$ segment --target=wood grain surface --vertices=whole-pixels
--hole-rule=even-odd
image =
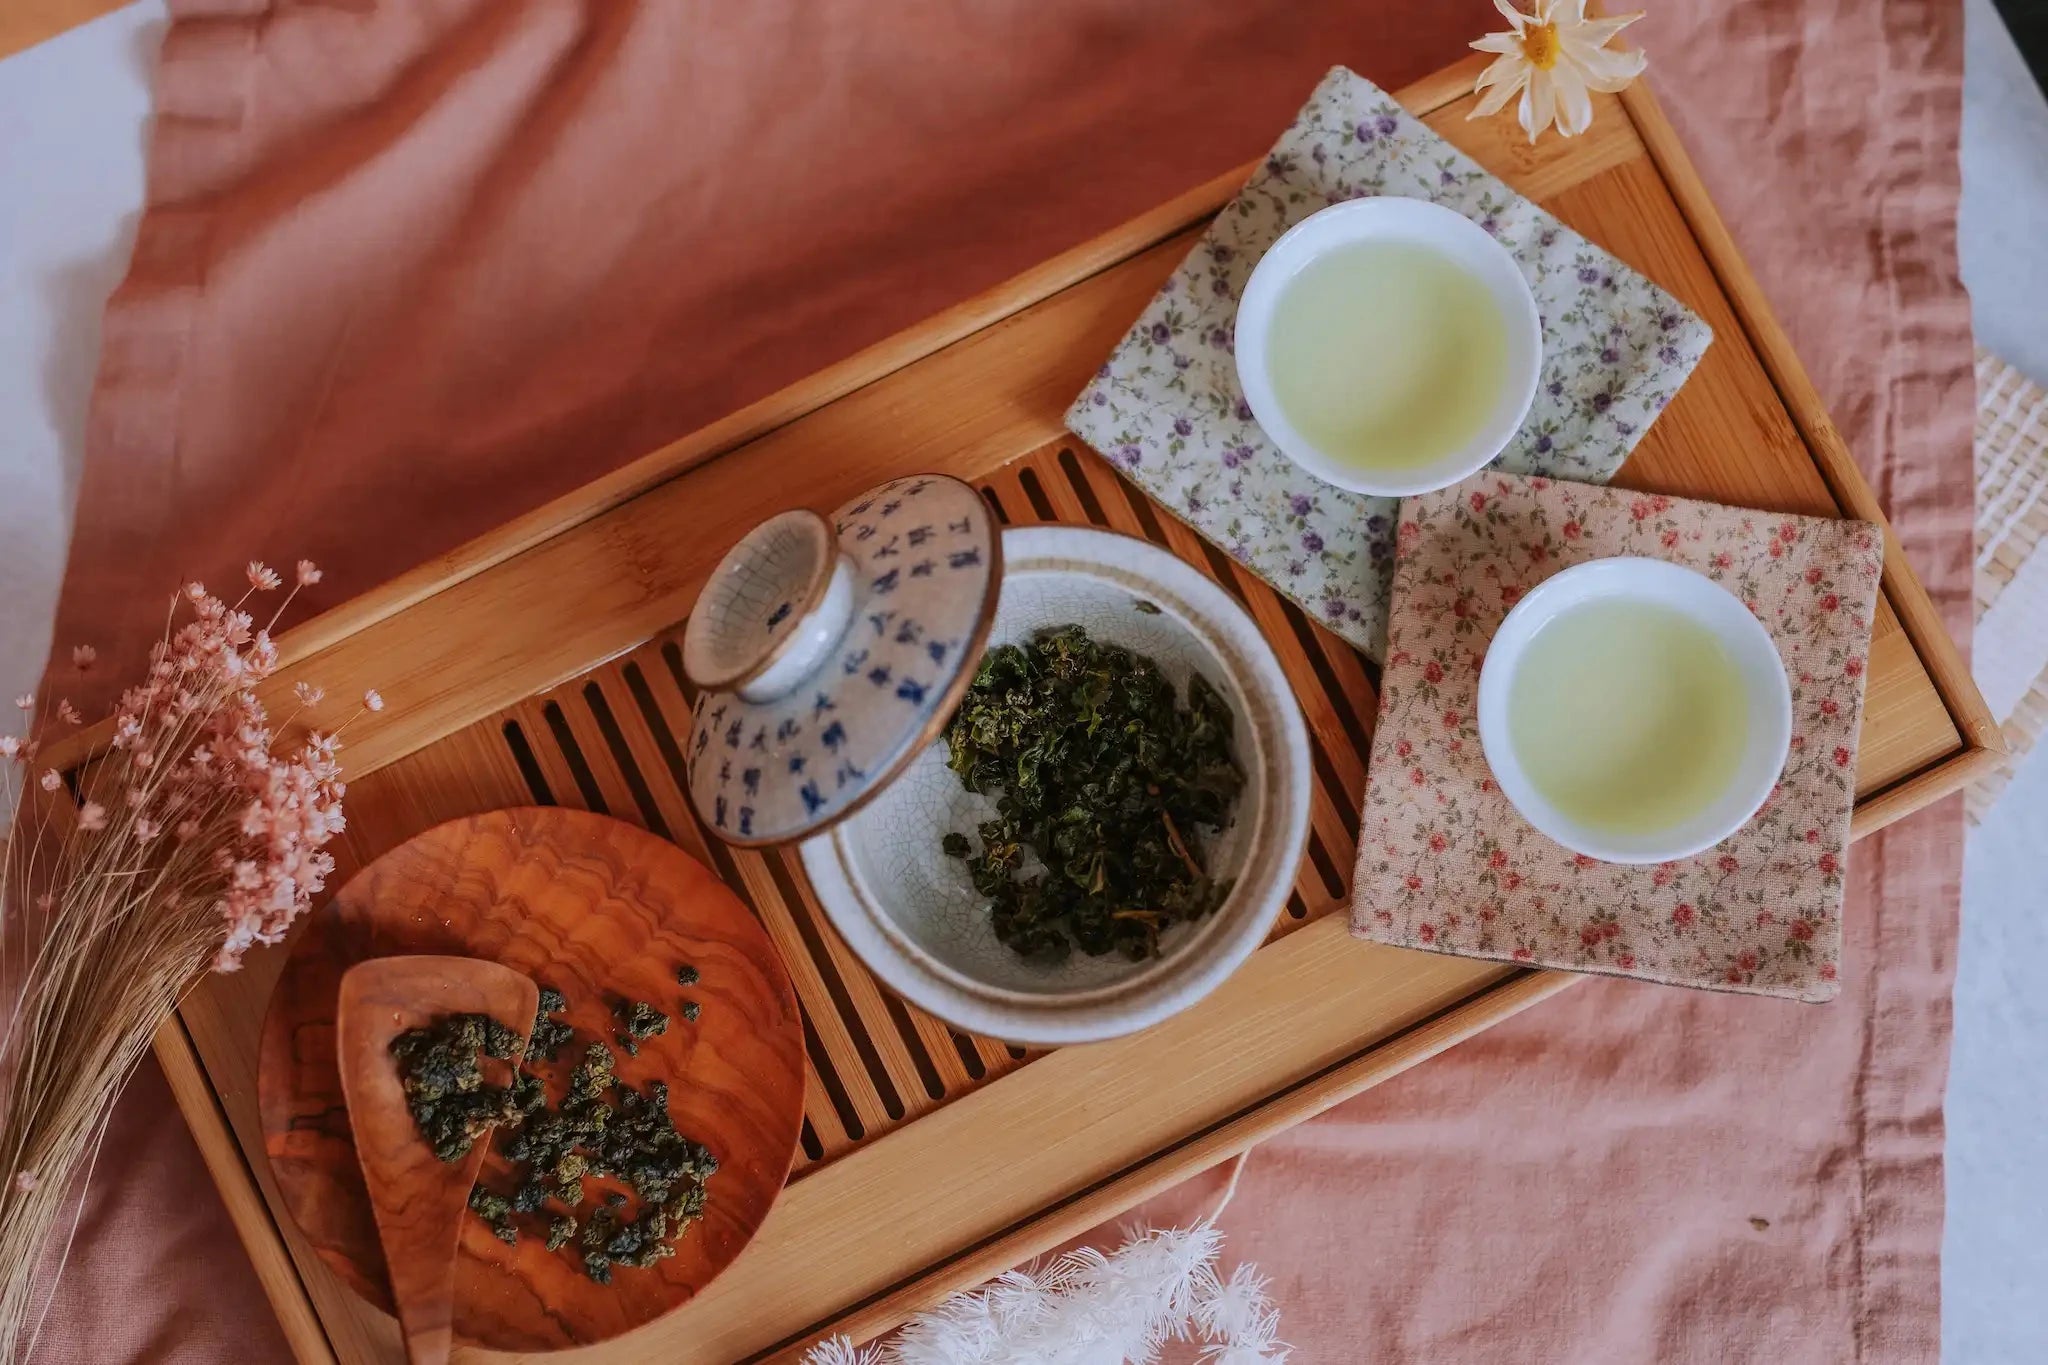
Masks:
[[[718,1157],[704,1218],[676,1243],[676,1255],[644,1270],[620,1269],[609,1287],[590,1282],[573,1247],[550,1253],[536,1235],[506,1247],[476,1218],[464,1218],[456,1267],[455,1334],[459,1340],[500,1349],[541,1351],[602,1341],[650,1321],[694,1296],[734,1259],[758,1229],[786,1179],[801,1121],[804,1041],[790,981],[759,923],[708,869],[673,845],[626,824],[583,812],[527,808],[494,812],[445,823],[399,845],[358,872],[297,936],[264,1022],[258,1089],[266,1149],[283,1203],[322,1262],[371,1303],[387,1308],[386,1270],[346,1115],[335,1053],[335,1008],[343,973],[367,958],[442,953],[492,960],[563,992],[577,1036],[554,1063],[536,1064],[556,1100],[586,1040],[613,1037],[612,1005],[621,999],[650,1001],[673,1015],[667,1031],[642,1043],[638,1057],[619,1056],[618,1075],[637,1086],[667,1080],[675,1126]],[[483,1182],[509,1191],[511,1167],[494,1147],[483,1163]],[[699,969],[699,983],[679,987],[676,972],[685,963]],[[624,1185],[591,1179],[591,1200]],[[681,1016],[686,998],[702,1005],[697,1022]]]
[[[335,1016],[336,1053],[349,1121],[385,1259],[387,1276],[411,1365],[443,1365],[452,1350],[456,1252],[467,1200],[489,1147],[489,1136],[476,1140],[464,1157],[444,1162],[424,1141],[413,1118],[391,1044],[403,1032],[428,1027],[449,1014],[482,1014],[516,1033],[523,1048],[535,1018],[538,990],[530,977],[496,963],[468,957],[419,955],[373,959],[356,964],[342,976]],[[486,1085],[508,1086],[516,1063],[482,1057],[481,1068]]]

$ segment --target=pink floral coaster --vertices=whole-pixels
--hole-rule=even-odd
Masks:
[[[1401,504],[1388,647],[1354,883],[1353,931],[1361,937],[1420,949],[1692,986],[1822,1001],[1835,995],[1843,885],[1868,647],[1881,566],[1882,536],[1871,523],[1779,515],[1580,484],[1487,473]],[[1794,712],[1790,755],[1777,788],[1747,827],[1702,856],[1654,866],[1612,865],[1572,854],[1526,825],[1494,783],[1480,744],[1475,713],[1479,673],[1487,645],[1507,610],[1531,587],[1571,564],[1614,555],[1649,555],[1701,571],[1743,599],[1772,632],[1789,673]]]

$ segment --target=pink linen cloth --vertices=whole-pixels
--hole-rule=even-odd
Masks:
[[[1257,154],[1332,61],[1397,90],[1500,21],[1478,0],[1424,6],[1211,0],[997,0],[958,8],[544,0],[171,0],[145,214],[130,277],[110,304],[60,639],[133,658],[154,634],[158,596],[184,574],[226,579],[250,555],[324,562],[326,606]],[[1234,1251],[1270,1273],[1300,1360],[1927,1359],[1936,1354],[1942,1124],[1961,831],[1953,801],[1858,846],[1851,868],[1840,1000],[1825,1010],[1602,981],[1586,984],[1259,1148],[1223,1223]],[[1637,30],[1672,118],[1955,632],[1968,630],[1970,367],[1967,309],[1953,263],[1961,17],[1949,4],[1665,4]],[[53,1361],[282,1359],[283,1347],[158,1077],[145,1074],[122,1104],[43,1343]],[[1198,1180],[1151,1210],[1168,1218],[1211,1190]]]
[[[1695,987],[1826,1002],[1837,995],[1844,879],[1867,661],[1882,559],[1880,527],[1865,521],[1760,514],[1719,504],[1490,471],[1401,503],[1388,644],[1353,883],[1352,930],[1358,936],[1400,946]],[[1768,629],[1789,683],[1792,729],[1776,785],[1744,827],[1699,855],[1646,866],[1609,863],[1569,851],[1533,829],[1497,784],[1479,733],[1480,674],[1504,618],[1536,585],[1575,565],[1612,555],[1655,559],[1698,571],[1738,598]]]

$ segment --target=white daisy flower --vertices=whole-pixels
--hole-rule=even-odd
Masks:
[[[1495,6],[1512,25],[1512,31],[1491,34],[1470,44],[1473,49],[1498,55],[1477,80],[1474,92],[1486,92],[1469,117],[1494,115],[1519,94],[1518,117],[1531,142],[1553,123],[1564,136],[1585,132],[1592,119],[1591,92],[1618,93],[1646,68],[1647,57],[1639,51],[1615,51],[1606,46],[1617,34],[1643,16],[1639,13],[1590,20],[1585,14],[1585,0],[1535,0],[1533,14],[1523,14],[1505,0],[1494,0]]]

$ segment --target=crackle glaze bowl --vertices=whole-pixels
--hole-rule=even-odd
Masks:
[[[714,569],[686,624],[682,646],[683,670],[698,689],[686,751],[690,799],[707,828],[722,841],[743,846],[783,845],[810,836],[844,819],[885,789],[943,728],[979,665],[1002,576],[1000,529],[982,498],[968,485],[944,476],[922,475],[894,480],[840,506],[829,519],[804,508],[782,513],[750,530]]]
[[[1286,901],[1306,840],[1312,771],[1306,728],[1282,666],[1244,609],[1202,573],[1151,543],[1099,530],[1051,526],[1001,530],[976,490],[947,476],[919,475],[886,483],[824,516],[802,509],[770,518],[744,537],[714,570],[684,630],[683,666],[698,690],[687,751],[691,802],[715,836],[741,846],[801,843],[801,858],[821,908],[866,966],[902,996],[957,1027],[1013,1042],[1052,1045],[1106,1038],[1142,1028],[1201,999],[1260,945]],[[1225,829],[1203,832],[1205,868],[1234,885],[1214,914],[1161,934],[1158,955],[1139,962],[1076,953],[1057,966],[1025,961],[1000,942],[964,863],[941,850],[947,833],[971,834],[996,811],[992,798],[968,792],[946,765],[943,733],[990,645],[1026,642],[1042,630],[1070,625],[1154,659],[1184,699],[1190,676],[1200,672],[1232,710],[1234,757],[1247,778]]]
[[[1311,763],[1304,721],[1278,660],[1244,610],[1212,581],[1173,555],[1142,541],[1104,531],[1050,526],[1006,530],[1001,536],[1002,579],[988,645],[1024,643],[1042,630],[1078,623],[1093,637],[1150,656],[1185,697],[1189,675],[1199,672],[1227,702],[1233,715],[1233,754],[1248,779],[1225,830],[1205,833],[1205,865],[1235,884],[1216,913],[1163,934],[1158,956],[1139,962],[1075,953],[1056,967],[1025,961],[996,939],[985,900],[973,890],[965,864],[941,853],[948,832],[970,834],[995,811],[990,797],[968,792],[946,765],[943,741],[927,740],[899,776],[844,819],[802,845],[801,857],[819,902],[847,942],[877,976],[907,999],[962,1029],[1022,1044],[1055,1045],[1102,1039],[1137,1030],[1187,1007],[1215,988],[1259,946],[1284,906],[1307,836]]]

